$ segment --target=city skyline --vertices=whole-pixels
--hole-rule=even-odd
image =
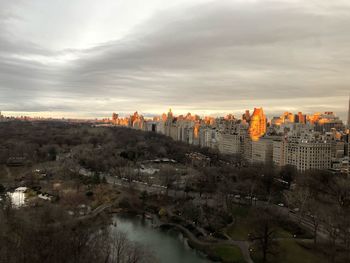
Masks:
[[[153,0],[142,6],[138,1],[78,1],[48,2],[42,0],[31,3],[17,0],[1,2],[0,7],[0,110],[9,115],[21,115],[81,118],[107,117],[113,112],[132,113],[137,107],[146,115],[159,114],[170,106],[177,112],[184,114],[189,111],[204,115],[223,115],[229,113],[238,113],[256,106],[263,107],[268,116],[274,116],[286,111],[307,113],[333,111],[345,122],[347,118],[347,109],[350,78],[346,71],[350,63],[346,57],[350,50],[349,18],[350,4],[345,0],[329,1],[312,1],[290,0],[281,2],[264,0],[242,1],[179,0],[175,3]]]
[[[166,110],[156,113],[146,113],[137,109],[129,112],[113,112],[113,114],[118,114],[118,116],[124,118],[128,118],[134,114],[137,113],[147,119],[152,119],[156,117],[160,117],[164,114],[166,114],[170,111],[174,113],[174,117],[187,116],[185,115],[190,114],[193,116],[198,116],[201,118],[209,117],[216,118],[231,116],[237,119],[241,119],[244,114],[248,111],[252,114],[256,108],[257,109],[261,108],[264,110],[264,114],[270,122],[273,118],[280,117],[287,113],[291,113],[295,115],[302,114],[306,116],[310,116],[319,114],[332,113],[342,121],[346,126],[349,122],[350,110],[350,96],[349,98],[349,107],[347,115],[343,120],[336,112],[330,111],[305,112],[297,111],[289,111],[277,112],[274,114],[266,114],[265,108],[261,107],[254,107],[246,109],[241,111],[231,112],[212,113],[210,114],[194,112],[184,110],[182,111],[178,111],[170,107]],[[60,118],[69,119],[80,119],[85,120],[102,119],[111,119],[111,112],[107,112],[105,116],[92,116],[88,117],[76,116],[74,114],[70,116],[59,115],[57,116],[54,114],[43,115],[40,113],[36,113],[31,115],[30,113],[24,114],[18,113],[14,114],[10,112],[0,111],[0,116],[15,118],[25,117],[34,118],[47,118],[62,119]]]

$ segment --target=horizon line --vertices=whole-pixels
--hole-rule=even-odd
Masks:
[[[161,113],[156,113],[144,112],[137,110],[132,111],[125,111],[121,112],[113,111],[109,112],[109,115],[69,115],[69,113],[65,116],[63,112],[55,111],[37,111],[39,112],[31,111],[24,112],[20,111],[0,111],[3,116],[7,118],[20,118],[45,119],[55,119],[60,120],[64,119],[71,120],[100,120],[111,119],[113,113],[117,113],[120,117],[124,118],[132,116],[133,114],[137,112],[141,115],[146,118],[150,118],[159,117],[163,114],[167,114],[169,110]],[[295,114],[301,112],[305,115],[311,115],[319,113],[322,114],[327,112],[331,112],[343,122],[345,121],[335,112],[331,110],[321,111],[308,112],[296,111],[289,110],[272,113],[267,113],[263,107],[254,107],[253,110],[249,109],[239,111],[237,114],[238,110],[229,112],[230,111],[220,111],[209,113],[193,113],[189,111],[178,110],[179,113],[173,115],[178,116],[185,115],[189,113],[194,116],[196,115],[200,117],[211,117],[215,118],[224,117],[230,114],[232,114],[235,118],[240,117],[244,114],[246,110],[252,113],[255,108],[263,108],[265,116],[270,119],[276,117],[280,117],[282,114],[287,112]],[[177,113],[172,108],[170,108],[173,113]],[[60,116],[55,114],[60,113]]]

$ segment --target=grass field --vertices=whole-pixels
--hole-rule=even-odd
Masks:
[[[232,239],[237,240],[247,240],[248,238],[248,234],[252,232],[252,229],[249,218],[250,218],[250,207],[246,206],[240,206],[236,205],[232,210],[232,214],[235,216],[236,224],[232,225],[225,230],[226,232]]]
[[[269,261],[267,262],[274,263],[281,263],[279,262],[288,263],[316,263],[314,262],[321,263],[327,263],[328,261],[323,255],[319,254],[312,250],[307,249],[299,245],[296,240],[285,240],[279,242],[278,254],[275,256],[269,256]],[[253,260],[257,263],[262,262],[260,254],[252,253]]]
[[[251,223],[246,220],[239,218],[237,222],[226,230],[228,235],[234,240],[247,240],[248,238],[248,234],[251,233],[253,229],[252,228]]]
[[[216,255],[221,258],[223,262],[238,263],[244,263],[245,261],[239,248],[235,246],[225,245],[218,245],[214,247],[213,250],[215,254]]]
[[[235,217],[236,222],[232,225],[228,227],[224,231],[234,240],[248,240],[248,235],[254,231],[255,223],[250,219],[254,216],[252,212],[252,208],[245,206],[237,206],[233,208],[232,213]],[[304,230],[294,223],[290,222],[279,222],[275,227],[275,238],[293,238],[293,234],[297,234],[298,239],[299,238],[311,239],[314,237],[308,233]]]

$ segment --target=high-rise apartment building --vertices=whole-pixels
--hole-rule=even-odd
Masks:
[[[252,141],[251,152],[251,162],[256,163],[265,163],[267,164],[272,163],[273,159],[273,143],[274,137],[263,137],[256,141]]]
[[[285,164],[285,156],[284,158],[285,150],[285,139],[283,138],[279,138],[281,139],[275,139],[273,142],[273,163],[277,166],[284,166]]]
[[[244,141],[248,134],[248,123],[233,119],[221,119],[221,118],[216,121],[217,126],[216,127],[218,132],[218,136],[217,145],[220,152],[227,154],[243,154],[244,148]]]
[[[249,131],[252,141],[256,141],[266,133],[266,129],[267,121],[262,108],[255,108],[253,113],[251,117]]]
[[[302,112],[297,112],[299,113],[295,115],[295,121],[296,123],[300,123],[305,124],[306,122],[306,115],[302,114]]]
[[[295,166],[298,170],[303,171],[313,169],[327,169],[331,168],[331,144],[327,142],[319,141],[310,141],[299,139],[292,139],[284,142],[284,165],[291,165]]]
[[[314,130],[320,132],[329,132],[333,129],[340,130],[344,130],[344,125],[342,121],[332,112],[325,112],[322,114],[319,113],[309,117],[310,120],[314,126]]]

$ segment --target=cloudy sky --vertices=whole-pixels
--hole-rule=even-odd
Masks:
[[[345,120],[350,88],[350,0],[344,0],[181,0],[168,1],[160,0],[37,0],[33,1],[17,0],[0,0],[0,109],[8,114],[26,114],[47,116],[86,117],[110,116],[112,112],[127,113],[137,110],[145,114],[163,113],[170,107],[177,113],[222,114],[231,112],[237,114],[246,109],[262,106],[269,115],[278,114],[284,111],[303,111],[309,113],[317,111],[334,111]]]

